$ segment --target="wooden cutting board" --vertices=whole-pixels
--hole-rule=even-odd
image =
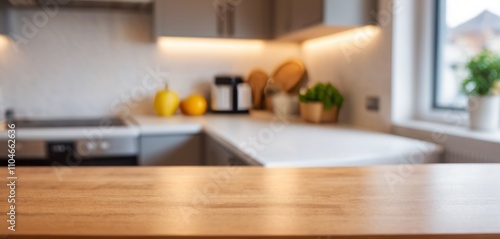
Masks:
[[[273,83],[281,86],[281,87],[285,92],[289,92],[295,89],[302,81],[306,75],[306,70],[304,65],[301,61],[297,60],[291,60],[284,63],[278,67],[272,76]]]

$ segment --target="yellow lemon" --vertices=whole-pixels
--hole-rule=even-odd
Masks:
[[[179,106],[179,98],[176,92],[168,90],[168,88],[165,89],[157,92],[154,102],[154,108],[156,112],[159,116],[170,116],[174,115],[177,110]]]
[[[181,106],[181,112],[186,115],[193,116],[198,116],[202,115],[206,112],[207,108],[207,102],[205,98],[203,96],[199,95],[193,95],[189,97],[182,101]]]

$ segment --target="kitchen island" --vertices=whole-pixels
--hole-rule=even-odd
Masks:
[[[3,219],[0,235],[5,234],[10,238],[214,238],[417,238],[500,238],[500,165],[400,165],[394,166],[343,168],[290,168],[228,167],[96,167],[62,168],[51,167],[29,168],[16,168],[16,231],[11,233]],[[5,213],[8,208],[7,200],[0,200],[0,206]],[[2,197],[7,198],[7,190],[3,189]]]

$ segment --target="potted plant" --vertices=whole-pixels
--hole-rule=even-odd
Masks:
[[[315,123],[328,122],[338,122],[338,117],[339,111],[342,106],[344,98],[336,88],[331,84],[318,83],[314,86],[308,89],[304,93],[299,95],[300,105],[300,113],[302,118],[306,121]]]
[[[470,75],[462,82],[462,90],[469,98],[468,108],[470,117],[470,125],[471,129],[481,131],[495,131],[499,129],[500,123],[500,56],[493,52],[488,50],[484,50],[469,61],[466,66]]]

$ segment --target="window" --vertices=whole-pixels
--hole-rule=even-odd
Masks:
[[[500,5],[498,0],[437,0],[436,23],[436,42],[434,78],[433,108],[438,109],[466,109],[467,98],[460,92],[462,80],[467,76],[466,64],[469,58],[486,48],[500,53]]]

